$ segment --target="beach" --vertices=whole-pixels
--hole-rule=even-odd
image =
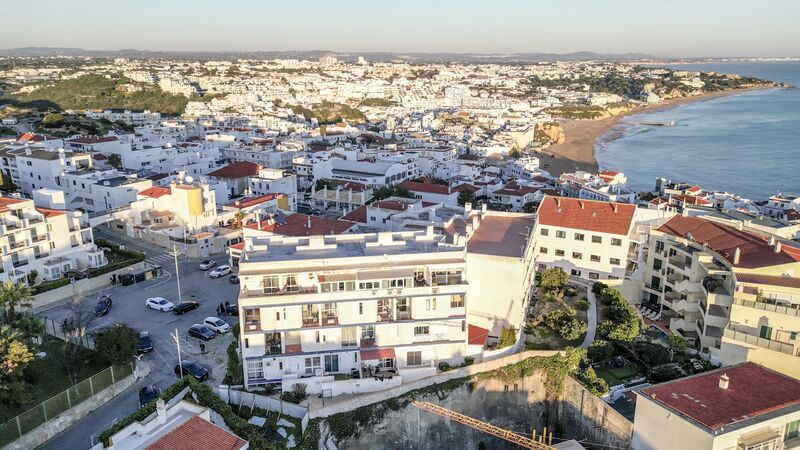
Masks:
[[[612,129],[619,121],[625,117],[638,114],[654,112],[675,107],[684,104],[739,94],[753,90],[772,89],[772,85],[715,92],[696,96],[670,99],[658,104],[639,107],[618,115],[598,120],[559,120],[564,132],[564,143],[552,145],[544,151],[537,154],[540,158],[541,167],[554,176],[579,170],[595,173],[599,170],[597,161],[594,154],[594,147],[597,140]],[[615,140],[623,134],[621,130],[618,136],[608,136],[609,140]]]

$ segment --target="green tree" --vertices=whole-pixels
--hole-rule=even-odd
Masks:
[[[508,347],[514,345],[516,342],[517,336],[517,332],[515,328],[511,326],[507,327],[503,327],[497,346],[498,349]]]
[[[115,364],[119,364],[129,362],[136,351],[138,336],[137,331],[124,324],[117,324],[101,330],[96,333],[94,340],[97,351],[108,361]]]
[[[673,334],[669,334],[666,341],[669,347],[674,351],[679,352],[683,352],[689,347],[689,343],[686,339],[679,335]]]
[[[13,283],[10,281],[5,281],[0,288],[0,308],[2,308],[3,318],[3,322],[13,326],[16,318],[16,310],[21,307],[31,307],[33,300],[32,290],[27,285],[20,283]]]
[[[522,209],[524,213],[533,214],[537,212],[539,206],[539,202],[533,201],[531,201],[524,204]]]
[[[109,155],[108,160],[109,163],[113,168],[118,169],[122,166],[121,156],[118,154],[114,153],[114,154]]]
[[[510,150],[508,154],[509,156],[510,157],[514,159],[518,159],[521,157],[521,153],[519,149],[516,146]]]
[[[584,322],[576,317],[575,312],[572,308],[563,308],[552,311],[546,316],[544,321],[546,325],[566,340],[571,341],[579,340],[588,330],[588,325]]]
[[[602,339],[595,339],[591,344],[587,352],[587,355],[590,360],[594,362],[601,362],[614,357],[617,353],[613,343]]]
[[[547,291],[557,291],[567,284],[568,278],[567,274],[560,268],[556,267],[546,269],[542,272],[539,284],[540,287]]]
[[[460,192],[458,196],[458,200],[457,200],[459,205],[463,206],[467,203],[472,203],[474,204],[475,197],[473,192],[469,190],[464,190]]]
[[[16,330],[7,325],[2,325],[0,328],[0,390],[4,390],[8,383],[33,359],[33,354],[26,344],[21,339],[21,334]]]

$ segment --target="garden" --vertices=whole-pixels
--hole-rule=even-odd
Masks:
[[[558,268],[550,268],[537,275],[537,288],[532,301],[527,319],[525,331],[526,335],[526,348],[536,350],[547,350],[562,349],[566,347],[579,345],[585,337],[588,330],[587,312],[589,307],[586,288],[582,286],[569,284],[567,274]]]

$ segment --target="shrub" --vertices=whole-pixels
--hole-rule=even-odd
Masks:
[[[466,356],[464,359],[464,365],[467,366],[472,365],[474,362],[474,357],[470,356]]]
[[[307,394],[306,391],[307,385],[303,383],[296,383],[292,385],[292,391],[288,392],[281,393],[281,399],[288,402],[298,404],[307,398]]]
[[[585,363],[585,367],[579,369],[575,374],[575,378],[585,386],[589,391],[595,395],[602,396],[608,393],[609,388],[607,382],[603,379],[598,377],[593,368],[589,365]]]
[[[117,324],[100,330],[95,333],[94,340],[98,353],[111,363],[118,364],[130,362],[132,357],[136,352],[138,337],[138,332],[127,325],[123,324]]]
[[[590,305],[588,301],[586,300],[578,300],[575,305],[576,309],[580,310],[581,311],[586,311],[588,310]]]
[[[596,339],[590,344],[592,345],[588,348],[587,355],[592,362],[597,362],[604,361],[617,355],[616,349],[612,343],[608,341],[600,339]]]
[[[438,366],[440,372],[445,372],[451,369],[451,367],[449,363],[447,362],[440,362]]]
[[[65,286],[69,285],[69,278],[61,278],[56,280],[48,281],[44,282],[38,285],[33,287],[33,294],[36,295],[52,290]]]
[[[588,325],[584,322],[575,317],[575,311],[571,308],[564,308],[552,311],[545,317],[544,322],[547,326],[567,340],[572,341],[579,339],[588,329]]]
[[[595,282],[592,286],[592,291],[596,296],[601,294],[602,291],[608,287],[605,283],[601,282]]]
[[[553,267],[542,272],[539,284],[540,287],[547,291],[557,291],[567,284],[568,278],[567,274],[562,269],[557,267]]]
[[[239,385],[243,383],[243,373],[237,350],[238,350],[238,341],[234,340],[229,344],[227,351],[228,360],[226,368],[226,375],[223,382],[230,385]]]
[[[498,349],[508,347],[514,345],[516,342],[516,329],[513,327],[504,327],[501,332],[500,338],[498,343],[496,347]]]

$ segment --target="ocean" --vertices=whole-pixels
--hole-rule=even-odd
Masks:
[[[626,117],[595,143],[595,155],[601,168],[624,172],[628,179],[628,186],[637,190],[653,190],[657,177],[697,184],[707,189],[728,191],[753,200],[762,200],[779,192],[800,194],[800,89],[770,89],[684,104],[665,110]],[[670,67],[680,70],[711,71],[741,74],[800,86],[800,62],[747,62],[737,63],[682,64]],[[642,122],[675,123],[671,126],[646,125]]]

